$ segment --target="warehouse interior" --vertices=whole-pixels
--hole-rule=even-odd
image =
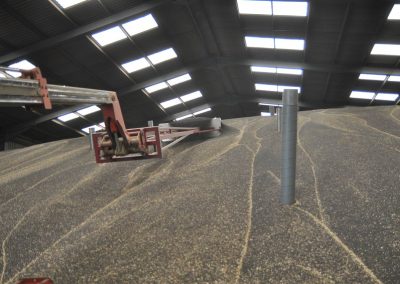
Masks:
[[[396,0],[217,0],[12,0],[0,1],[0,67],[0,83],[19,79],[23,71],[39,67],[48,84],[116,92],[127,129],[171,123],[192,123],[201,118],[222,118],[221,135],[187,139],[165,150],[161,159],[147,159],[97,164],[88,141],[89,128],[102,132],[107,127],[100,104],[55,104],[50,108],[11,101],[0,88],[0,283],[17,283],[22,278],[49,277],[56,283],[397,283],[400,277],[400,32],[400,2]],[[280,204],[282,138],[277,113],[282,106],[282,93],[286,88],[298,91],[296,203],[290,206]]]

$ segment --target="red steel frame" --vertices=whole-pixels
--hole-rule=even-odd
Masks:
[[[126,155],[122,156],[102,156],[101,151],[101,143],[103,136],[107,133],[103,132],[93,133],[93,146],[95,154],[96,162],[101,163],[132,160],[151,158],[162,158],[161,140],[159,131],[158,127],[146,127],[144,128],[139,128],[127,129],[127,133],[129,138],[134,137],[139,137],[143,146],[145,151]]]
[[[216,129],[199,130],[199,128],[187,127],[149,127],[128,129],[126,128],[118,98],[116,93],[110,93],[111,103],[101,105],[106,128],[106,132],[99,132],[92,135],[93,146],[97,163],[101,163],[139,159],[154,158],[162,158],[162,148],[161,144],[163,139],[176,139],[175,144],[191,134],[208,132],[218,130]],[[31,70],[21,70],[22,75],[21,78],[38,80],[38,94],[43,98],[43,104],[46,109],[51,109],[52,105],[48,93],[47,84],[47,80],[43,77],[39,68],[35,68]],[[111,155],[109,150],[110,147],[122,147],[124,153],[132,152],[132,153],[121,155]],[[103,138],[109,139],[102,145]],[[109,152],[105,154],[102,148]],[[118,152],[114,148],[113,153]],[[171,146],[175,143],[171,143]]]

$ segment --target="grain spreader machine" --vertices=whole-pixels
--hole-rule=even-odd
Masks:
[[[159,126],[155,126],[127,129],[123,117],[119,101],[116,93],[111,91],[47,84],[47,80],[43,77],[39,68],[35,68],[31,70],[24,70],[7,67],[0,67],[0,71],[4,74],[8,72],[18,72],[22,75],[17,78],[10,76],[0,77],[0,105],[11,106],[29,106],[40,105],[47,109],[52,109],[53,105],[65,105],[88,104],[98,105],[101,109],[104,117],[105,131],[100,131],[93,134],[93,143],[96,162],[101,163],[136,159],[157,158],[162,158],[162,150],[175,144],[190,135],[204,133],[219,133],[221,126],[221,118],[214,118],[210,123],[210,127],[175,126],[168,124],[163,124]],[[165,140],[169,140],[169,144],[162,146]]]

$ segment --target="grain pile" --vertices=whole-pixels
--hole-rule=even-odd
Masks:
[[[168,150],[164,159],[96,165],[85,138],[55,142],[0,154],[0,283],[13,283],[21,277],[49,276],[57,283],[178,283],[209,282],[232,283],[350,283],[398,283],[400,276],[400,107],[371,107],[302,112],[299,118],[299,129],[297,187],[297,203],[293,206],[281,206],[278,201],[280,178],[280,139],[276,132],[275,118],[252,117],[225,121],[224,134],[217,138],[201,141],[187,141]]]

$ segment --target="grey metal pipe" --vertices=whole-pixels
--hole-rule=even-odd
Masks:
[[[279,134],[281,131],[281,107],[277,107],[277,130]]]
[[[93,139],[93,135],[95,131],[95,128],[94,127],[90,127],[89,130],[89,136],[90,150],[93,150],[94,147],[93,143],[94,143]]]
[[[283,93],[283,102],[282,125],[282,154],[281,177],[281,193],[280,200],[282,204],[293,204],[295,201],[295,190],[296,168],[296,157],[297,135],[297,125],[298,103],[298,91],[291,89],[285,89]]]
[[[114,101],[111,100],[115,93],[110,91],[64,86],[47,84],[49,98],[53,104],[110,104]],[[29,79],[11,78],[0,78],[0,100],[2,104],[28,103],[42,103],[42,99],[38,92],[38,81]]]

